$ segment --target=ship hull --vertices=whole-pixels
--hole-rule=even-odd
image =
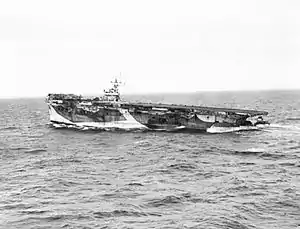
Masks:
[[[178,115],[165,113],[151,112],[144,113],[134,112],[130,112],[126,109],[121,108],[109,109],[103,109],[101,113],[95,114],[86,112],[84,115],[76,108],[68,112],[62,110],[60,106],[49,105],[50,121],[55,124],[66,125],[64,126],[83,128],[110,129],[121,129],[128,130],[132,129],[151,130],[169,130],[190,129],[204,131],[215,123],[213,122],[206,122],[199,119],[196,114],[192,117],[181,117]]]
[[[76,118],[79,119],[81,118],[81,121],[77,121],[73,119],[68,115],[63,112],[56,107],[52,105],[48,105],[49,107],[50,121],[55,124],[67,126],[72,127],[85,128],[108,129],[129,129],[127,130],[134,129],[148,129],[146,126],[136,121],[128,112],[121,110],[124,114],[125,115],[121,116],[125,118],[121,120],[100,121],[91,119],[88,115],[82,115]],[[109,113],[107,113],[106,116],[109,117]],[[76,114],[72,116],[76,116]]]
[[[116,104],[110,103],[85,103],[65,101],[58,102],[48,102],[50,121],[56,126],[64,126],[80,128],[102,129],[106,130],[115,129],[134,130],[132,129],[151,130],[178,130],[185,129],[201,131],[211,130],[211,127],[217,126],[223,128],[229,127],[236,129],[241,126],[253,126],[252,124],[246,121],[249,115],[238,114],[234,113],[230,115],[223,112],[209,112],[202,109],[191,109],[191,107],[173,107],[168,105],[157,107],[139,104],[121,103]]]

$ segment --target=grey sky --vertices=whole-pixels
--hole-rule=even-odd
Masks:
[[[102,92],[112,78],[122,72],[122,78],[126,83],[122,91],[129,93],[164,92],[189,92],[207,90],[277,89],[300,88],[300,1],[285,0],[279,1],[270,0],[248,1],[213,0],[197,1],[154,0],[148,1],[111,0],[107,1],[64,1],[60,0],[42,1],[26,1],[2,0],[0,4],[0,97],[19,96],[43,96],[50,92],[78,93],[82,94]]]

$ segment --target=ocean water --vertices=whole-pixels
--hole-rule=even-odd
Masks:
[[[238,229],[263,228],[300,228],[300,91],[270,91],[268,92],[234,92],[136,96],[126,96],[131,100],[175,103],[260,109],[270,112],[269,119],[272,125],[261,130],[219,134],[175,132],[132,132],[82,131],[66,129],[56,129],[50,126],[47,108],[42,98],[30,99],[0,100],[0,228],[206,228],[234,228]]]

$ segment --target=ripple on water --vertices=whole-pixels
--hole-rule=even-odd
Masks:
[[[32,154],[37,154],[47,152],[47,150],[45,149],[32,149],[24,151],[25,153]]]
[[[119,210],[113,210],[115,211],[107,212],[103,211],[95,212],[93,213],[96,218],[103,218],[120,217],[140,217],[155,216],[159,217],[162,216],[161,214],[157,213],[145,212],[141,211],[137,211]]]
[[[18,130],[19,128],[18,127],[10,126],[8,127],[0,128],[0,131],[7,131]]]
[[[198,168],[197,167],[197,166],[191,163],[175,163],[177,164],[172,164],[168,166],[168,169],[171,169],[181,171],[192,171]]]

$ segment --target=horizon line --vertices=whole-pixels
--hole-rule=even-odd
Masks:
[[[146,92],[142,93],[138,92],[130,93],[123,93],[122,95],[132,96],[136,96],[143,95],[143,96],[148,95],[164,95],[183,94],[187,94],[208,93],[237,93],[246,92],[244,93],[251,92],[260,92],[285,91],[300,91],[300,88],[285,89],[281,89],[280,88],[276,89],[253,89],[241,90],[243,89],[237,90],[208,90],[189,92]],[[23,96],[25,95],[19,96],[0,96],[1,101],[2,100],[9,99],[27,99],[44,98],[49,94],[70,94],[86,96],[92,96],[96,97],[99,96],[103,96],[103,94],[85,93],[80,93],[82,94],[77,93],[73,93],[69,92],[71,93],[45,93],[45,95]]]

